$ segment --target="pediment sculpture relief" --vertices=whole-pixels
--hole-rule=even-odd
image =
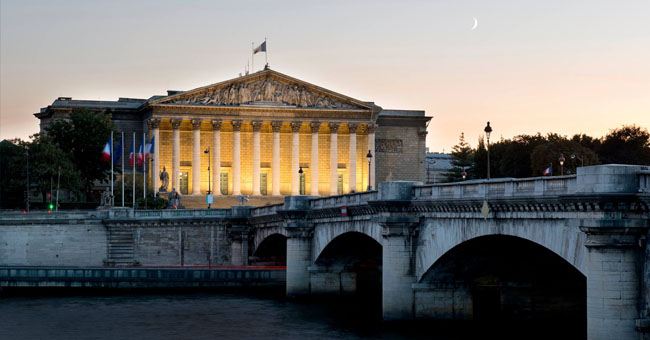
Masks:
[[[265,79],[242,83],[235,83],[219,88],[206,90],[204,92],[182,97],[172,101],[164,102],[166,104],[195,105],[229,105],[234,106],[264,102],[297,107],[307,107],[341,109],[358,109],[359,107],[333,99],[325,95],[311,92],[305,87],[293,84],[288,84],[274,80]]]

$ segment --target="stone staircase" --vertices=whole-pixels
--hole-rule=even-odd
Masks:
[[[128,265],[133,264],[134,258],[134,249],[133,230],[129,227],[122,227],[110,226],[109,228],[108,251],[108,260],[115,263],[115,265]]]

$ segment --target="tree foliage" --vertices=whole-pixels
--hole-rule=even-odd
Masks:
[[[23,197],[23,193],[26,189],[26,155],[25,157],[26,146],[24,142],[15,139],[13,140],[4,140],[0,142],[0,208],[15,208],[24,206]]]
[[[460,181],[463,179],[462,175],[463,171],[468,172],[466,171],[472,167],[474,160],[474,152],[467,142],[466,143],[463,132],[459,137],[459,143],[452,148],[451,157],[451,165],[453,166],[450,170],[446,175],[447,181],[451,182],[455,182]]]
[[[80,177],[82,187],[88,192],[95,181],[105,181],[109,176],[110,162],[101,162],[100,159],[102,150],[109,139],[113,125],[111,120],[111,116],[100,112],[92,112],[88,110],[74,111],[70,116],[68,120],[58,120],[51,124],[47,129],[47,133],[52,139],[53,143],[69,154],[74,165],[77,170]]]
[[[32,141],[29,145],[30,163],[30,181],[35,185],[38,192],[45,194],[56,188],[59,181],[59,173],[60,175],[60,189],[77,192],[82,186],[80,173],[75,167],[71,159],[70,154],[65,152],[57,145],[53,142],[50,136],[37,134],[32,137]]]
[[[601,161],[606,164],[637,164],[646,165],[650,164],[650,135],[647,129],[631,125],[612,130],[605,136],[597,149],[598,154]]]

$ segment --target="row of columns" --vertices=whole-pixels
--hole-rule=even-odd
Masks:
[[[233,155],[232,159],[233,185],[232,195],[241,195],[241,138],[240,133],[243,120],[232,120],[233,132]],[[221,195],[220,188],[221,135],[222,119],[211,120],[213,128],[213,139],[211,167],[214,171],[212,177],[214,195]],[[192,195],[200,194],[201,151],[200,140],[200,128],[203,120],[197,119],[192,119],[193,134],[192,171]],[[291,195],[300,195],[299,163],[300,150],[299,131],[303,122],[293,120],[290,124],[292,132]],[[280,121],[271,121],[273,135],[272,160],[272,188],[271,195],[280,197],[280,129],[284,122]],[[338,129],[341,123],[335,122],[328,122],[330,129],[330,180],[329,195],[337,195],[338,187]],[[252,120],[251,124],[253,128],[253,188],[252,195],[261,195],[260,184],[260,166],[261,162],[260,131],[263,124],[262,120]],[[172,131],[172,177],[171,186],[177,190],[180,186],[180,126],[183,119],[171,119]],[[309,123],[312,135],[310,167],[311,171],[311,190],[310,195],[319,196],[318,185],[318,155],[318,131],[322,122],[314,121]],[[356,184],[356,134],[359,123],[348,123],[350,133],[349,150],[349,183],[350,191],[357,191]],[[159,155],[159,128],[161,119],[152,117],[149,121],[149,126],[155,139],[154,148],[155,155]],[[157,175],[160,171],[159,157],[154,157],[152,170],[154,174],[153,179],[154,191],[159,187],[159,180]],[[368,132],[368,145],[370,150],[374,150],[376,124],[367,124]],[[374,188],[375,176],[375,161],[370,166],[369,182]]]

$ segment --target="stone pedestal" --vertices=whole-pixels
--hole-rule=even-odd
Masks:
[[[582,223],[581,230],[587,234],[587,240],[585,245],[588,249],[587,268],[587,330],[589,339],[638,339],[642,337],[637,328],[637,324],[644,321],[639,319],[641,314],[639,309],[642,298],[642,288],[645,284],[640,274],[645,256],[645,237],[648,229],[646,220],[634,220],[615,219],[611,220],[587,220]]]
[[[306,213],[309,208],[309,200],[313,197],[307,196],[290,196],[285,198],[284,210],[278,212],[284,217],[285,221],[282,225],[287,232],[287,254],[286,277],[286,296],[292,297],[310,294],[310,277],[309,268],[312,264],[311,252],[312,248],[313,224],[306,222]]]
[[[406,320],[414,318],[414,291],[412,287],[416,280],[415,275],[414,260],[417,226],[419,222],[418,218],[403,216],[387,216],[374,219],[383,227],[382,235],[383,239],[382,272],[382,311],[384,320]]]

